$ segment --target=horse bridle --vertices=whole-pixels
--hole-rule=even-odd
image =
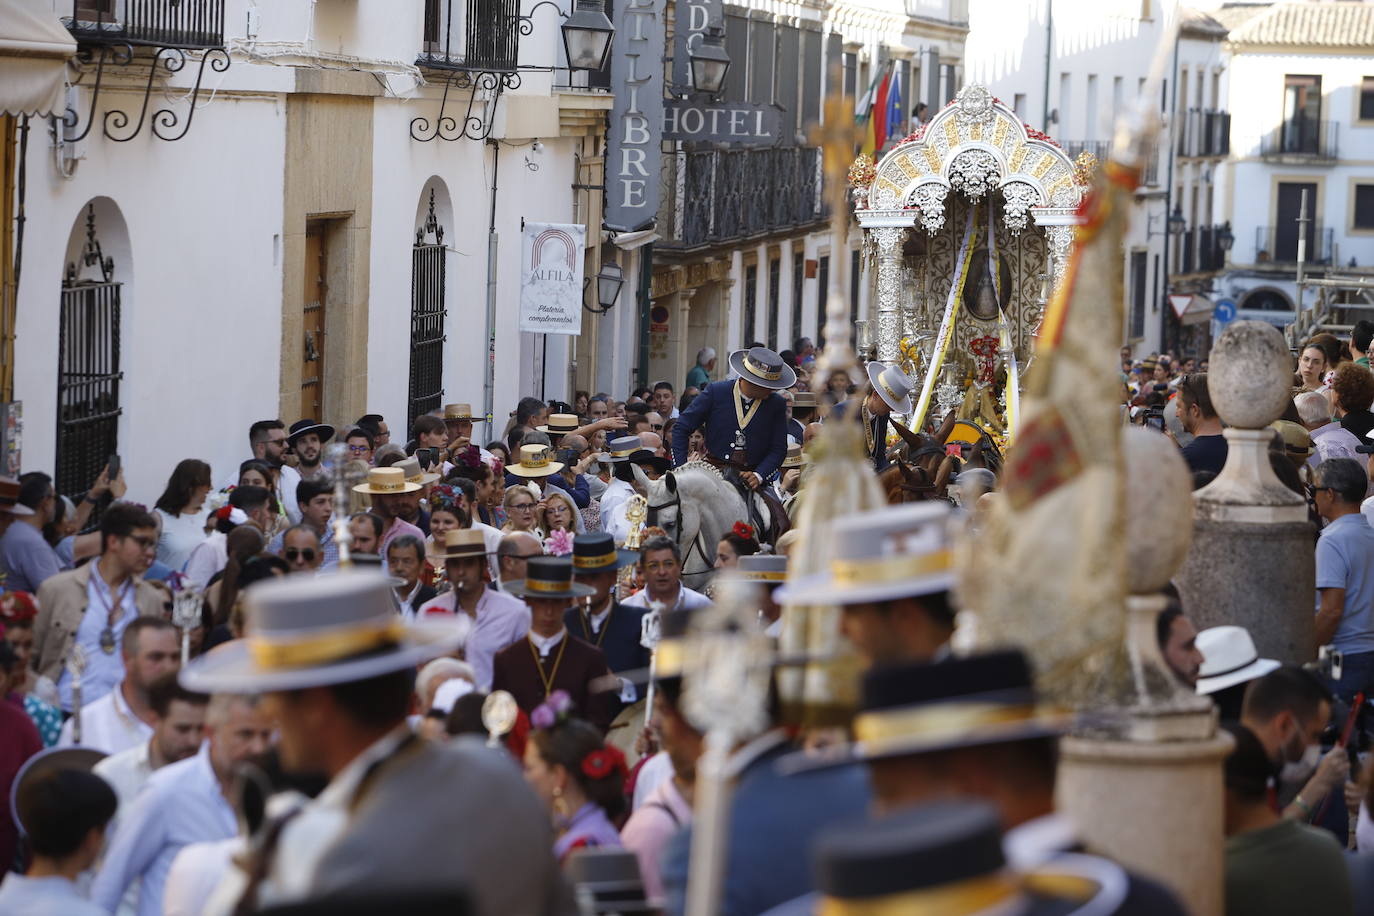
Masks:
[[[657,505],[647,504],[647,523],[649,527],[658,527],[658,515],[660,511],[676,507],[678,520],[677,533],[674,540],[681,550],[682,524],[682,502],[680,494],[677,490],[672,490],[672,502]],[[682,554],[682,570],[686,575],[687,562],[695,551],[705,564],[707,573],[715,566],[705,552],[705,548],[702,545],[702,531],[699,525],[696,535]]]

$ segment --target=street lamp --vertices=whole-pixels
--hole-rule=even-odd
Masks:
[[[713,24],[707,28],[701,39],[689,52],[692,85],[695,91],[711,95],[719,93],[724,85],[725,77],[730,65],[730,58],[724,47],[724,30],[718,25]]]
[[[1174,236],[1179,236],[1185,231],[1186,225],[1186,220],[1181,211],[1181,206],[1176,205],[1174,210],[1167,219],[1167,230],[1169,235]]]
[[[1235,238],[1230,226],[1229,220],[1221,226],[1217,233],[1216,238],[1218,244],[1223,252],[1229,252],[1234,244]]]
[[[569,69],[598,71],[604,69],[610,50],[614,27],[605,12],[603,0],[577,0],[574,12],[566,19],[561,27]]]
[[[603,314],[609,311],[617,302],[624,282],[623,275],[623,270],[619,264],[613,261],[609,261],[603,264],[596,278],[598,307],[594,308],[584,305],[587,310],[597,314]],[[584,286],[591,285],[589,280]]]

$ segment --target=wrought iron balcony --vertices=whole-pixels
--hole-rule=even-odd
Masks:
[[[444,70],[513,73],[518,68],[519,38],[522,33],[519,0],[426,0],[421,50],[416,62],[418,66]]]
[[[1296,264],[1297,259],[1297,226],[1293,223],[1282,227],[1264,226],[1256,227],[1255,262],[1262,263]],[[1334,235],[1333,228],[1309,223],[1305,258],[1305,262],[1311,264],[1332,264],[1335,258]]]
[[[823,220],[819,150],[812,148],[771,149],[683,152],[665,158],[665,180],[669,188],[677,192],[664,194],[666,211],[659,224],[673,227],[672,236],[659,244],[665,248],[690,249],[804,227]],[[671,212],[674,199],[679,203],[677,212]]]
[[[1338,122],[1297,117],[1284,122],[1261,138],[1261,156],[1265,158],[1282,159],[1296,158],[1311,161],[1331,161],[1338,158]]]
[[[1213,272],[1222,270],[1225,264],[1225,249],[1221,243],[1221,234],[1224,226],[1218,225],[1187,228],[1180,236],[1180,257],[1179,262],[1173,272],[1179,274],[1185,274],[1197,272]]]
[[[1229,154],[1231,116],[1228,112],[1193,108],[1179,114],[1175,124],[1175,134],[1177,154],[1183,157],[1221,157]]]
[[[218,48],[223,46],[224,0],[70,0],[71,16],[63,16],[63,23],[79,43],[89,45],[140,45],[186,49]]]

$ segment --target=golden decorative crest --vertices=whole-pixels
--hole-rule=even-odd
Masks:
[[[860,154],[850,166],[848,173],[848,181],[851,186],[857,189],[864,189],[869,188],[876,177],[876,168],[872,159],[866,155]]]
[[[1092,183],[1093,177],[1100,167],[1099,161],[1093,153],[1084,149],[1074,160],[1074,175],[1076,184],[1086,187]]]

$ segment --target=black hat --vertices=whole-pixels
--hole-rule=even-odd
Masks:
[[[652,467],[660,474],[666,473],[672,466],[668,459],[657,455],[650,449],[639,449],[629,456],[628,461],[633,464]]]
[[[1062,874],[1036,873],[1021,876],[1007,868],[1003,850],[999,817],[995,808],[984,801],[948,800],[921,805],[898,813],[832,828],[818,836],[813,854],[813,872],[823,901],[817,912],[869,914],[879,916],[918,913],[1013,911],[1026,916],[1087,912],[1086,902],[1107,902],[1113,885],[1118,892],[1125,886],[1125,874],[1110,862],[1086,856],[1072,856],[1075,867]]]
[[[576,535],[573,540],[572,564],[575,574],[592,574],[619,569],[638,562],[638,553],[634,550],[616,549],[614,537],[609,532],[591,532]]]
[[[783,768],[801,770],[867,760],[914,755],[949,749],[1055,736],[1066,732],[1071,719],[1065,712],[1039,704],[1027,658],[1020,650],[1002,650],[926,663],[897,664],[870,669],[863,678],[861,707],[853,723],[855,741],[823,756],[796,755]]]
[[[297,439],[308,433],[314,433],[318,435],[322,446],[334,437],[336,432],[335,427],[327,424],[318,424],[312,419],[307,418],[299,420],[290,426],[287,437],[288,444],[294,446]]]
[[[729,366],[737,375],[763,388],[778,390],[792,387],[796,382],[796,374],[783,360],[778,353],[763,347],[756,347],[746,350],[738,350],[731,353],[728,358]]]
[[[573,565],[571,560],[565,557],[540,556],[530,558],[527,564],[527,573],[525,581],[502,585],[505,591],[519,597],[554,599],[570,599],[588,596],[596,592],[593,588],[573,581]]]

